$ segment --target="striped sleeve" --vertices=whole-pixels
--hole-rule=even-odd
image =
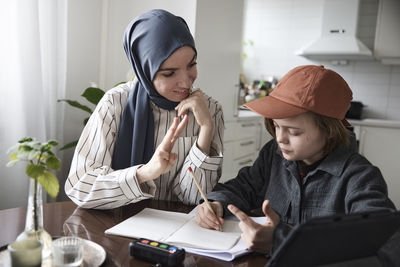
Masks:
[[[122,86],[110,90],[106,93],[97,106],[84,129],[77,144],[72,161],[69,175],[65,184],[65,191],[69,198],[79,206],[85,208],[108,209],[117,207],[142,200],[153,196],[143,191],[136,178],[136,172],[138,165],[128,168],[115,171],[111,168],[112,155],[121,117],[122,111],[127,99],[129,92],[129,85],[125,88]]]
[[[221,168],[223,157],[223,145],[224,125],[222,107],[216,102],[212,102],[211,98],[208,99],[209,104],[209,108],[214,120],[214,128],[213,139],[211,143],[210,155],[207,155],[198,148],[196,142],[193,144],[184,162],[180,175],[179,188],[176,189],[180,191],[179,195],[181,201],[186,204],[195,205],[199,203],[201,196],[190,173],[188,172],[188,168],[191,167],[205,193],[211,192],[214,187],[217,183],[221,175]]]

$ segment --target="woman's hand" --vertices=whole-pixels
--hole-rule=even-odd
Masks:
[[[203,203],[197,206],[196,209],[196,220],[199,225],[204,228],[211,229],[219,230],[220,226],[224,223],[224,219],[222,218],[223,212],[223,208],[221,203],[219,202],[209,202],[215,214],[215,215],[209,210],[205,202],[203,202]],[[215,217],[216,214],[218,218]]]
[[[204,93],[199,89],[192,93],[185,99],[180,102],[175,109],[178,113],[178,117],[184,115],[188,110],[192,111],[195,117],[198,124],[202,127],[213,127],[213,121],[209,110],[206,104],[204,97]]]
[[[185,99],[179,103],[177,107],[175,108],[178,112],[178,116],[183,116],[181,115],[186,114],[189,109],[193,113],[197,123],[200,127],[200,131],[199,136],[197,142],[198,147],[206,154],[209,154],[213,130],[214,130],[214,123],[204,97],[204,93],[199,89],[192,93]]]
[[[136,174],[139,184],[150,180],[153,180],[160,176],[160,175],[170,171],[176,162],[177,158],[177,154],[171,152],[175,142],[185,127],[188,120],[188,116],[184,115],[182,120],[180,123],[178,117],[175,117],[172,124],[167,132],[165,136],[148,163],[138,168]]]
[[[228,208],[240,221],[239,226],[242,231],[241,237],[245,243],[247,247],[251,250],[264,253],[268,252],[272,246],[272,240],[274,231],[276,227],[280,220],[278,214],[272,209],[270,205],[269,200],[264,200],[262,208],[263,212],[267,219],[264,224],[259,224],[255,222],[248,216],[243,212],[233,205],[229,205]]]

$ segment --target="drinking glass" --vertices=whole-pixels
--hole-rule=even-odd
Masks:
[[[53,260],[54,265],[58,267],[61,266],[66,267],[81,266],[83,259],[83,242],[81,238],[74,236],[70,236],[66,237],[62,237],[57,239],[52,242]]]

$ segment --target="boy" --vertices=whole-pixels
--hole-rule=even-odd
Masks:
[[[372,165],[364,157],[357,153],[350,143],[350,134],[346,127],[348,123],[344,118],[352,97],[352,92],[343,78],[337,73],[322,66],[307,65],[296,67],[285,75],[270,95],[247,104],[248,108],[265,117],[266,128],[274,138],[263,147],[253,166],[241,168],[236,178],[224,184],[218,184],[213,191],[207,195],[218,218],[214,217],[204,204],[198,205],[196,215],[198,224],[205,228],[216,229],[223,223],[223,215],[230,212],[241,221],[239,225],[242,231],[242,238],[249,249],[266,253],[277,247],[290,231],[292,226],[317,216],[380,210],[395,210],[393,203],[388,197],[386,184],[378,168]],[[261,207],[268,221],[263,225],[254,223],[245,213]]]

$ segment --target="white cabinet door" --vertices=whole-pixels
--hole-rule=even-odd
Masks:
[[[400,208],[400,129],[366,126],[360,126],[360,146],[359,150],[361,155],[365,156],[373,165],[379,167],[388,186],[389,196],[395,204],[397,208]]]
[[[269,133],[265,127],[264,119],[263,118],[260,122],[260,142],[259,149],[257,150],[261,150],[262,147],[273,138],[270,133]]]
[[[224,160],[223,170],[221,178],[219,182],[223,183],[231,179],[236,177],[240,169],[246,166],[252,166],[258,155],[258,153],[252,153],[252,154],[239,158],[233,159],[231,154],[229,154],[225,157],[224,155]],[[229,160],[230,161],[225,161],[225,160]],[[226,150],[229,151],[229,149]]]
[[[260,135],[260,124],[258,118],[254,119],[253,119],[243,120],[239,122],[237,121],[229,121],[225,123],[225,128],[224,141],[228,141],[239,140],[247,138],[253,138]]]
[[[222,183],[236,176],[241,167],[252,165],[258,154],[260,138],[260,118],[249,118],[239,121],[228,121],[225,125],[226,128],[224,138],[224,155],[222,171],[222,175],[220,181]]]
[[[374,56],[379,59],[385,64],[400,64],[400,0],[380,0],[378,13],[377,24],[375,39],[374,52]]]
[[[197,2],[196,18],[195,39],[198,52],[198,78],[195,84],[207,93],[208,95],[213,97],[221,103],[226,121],[233,118],[237,115],[238,87],[241,64],[242,32],[243,16],[243,0],[202,0]]]
[[[224,144],[224,153],[222,169],[222,174],[220,179],[219,182],[222,183],[236,176],[236,174],[233,169],[233,163],[234,157],[233,153],[235,148],[234,147],[234,142],[227,142],[225,143]]]

